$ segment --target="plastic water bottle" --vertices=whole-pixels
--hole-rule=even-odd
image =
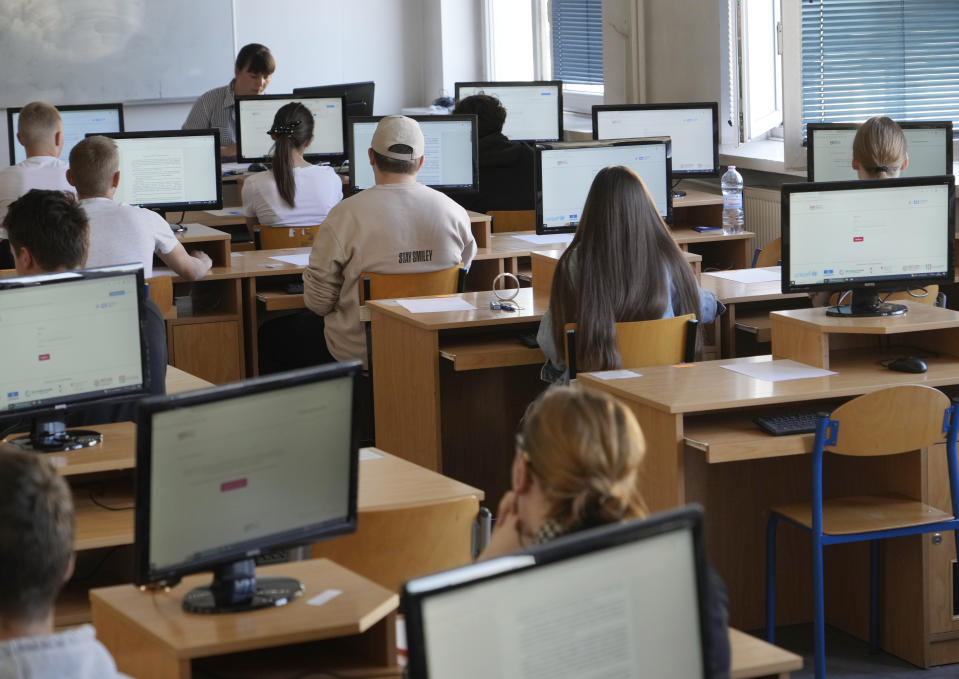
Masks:
[[[724,234],[739,234],[744,232],[743,188],[744,184],[741,174],[736,170],[735,166],[730,165],[721,179],[721,185],[723,197],[723,210],[722,221]]]

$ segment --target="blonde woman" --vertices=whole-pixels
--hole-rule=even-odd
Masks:
[[[882,179],[899,177],[901,171],[907,168],[909,160],[907,150],[907,143],[904,133],[898,124],[887,117],[873,117],[863,123],[858,129],[853,142],[853,152],[852,167],[857,171],[859,179]]]

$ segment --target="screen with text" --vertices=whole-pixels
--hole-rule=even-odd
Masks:
[[[846,181],[858,179],[857,171],[852,168],[853,143],[856,133],[856,129],[814,129],[811,138],[814,162],[813,175],[816,182],[831,181]],[[947,166],[947,144],[952,142],[947,137],[947,129],[940,127],[919,128],[903,128],[907,143],[908,165],[900,174],[900,178],[944,175],[952,173],[952,168]]]
[[[526,141],[560,141],[559,119],[561,114],[560,107],[560,90],[557,85],[539,85],[501,86],[487,85],[479,87],[459,87],[458,100],[477,94],[485,94],[496,97],[506,110],[507,116],[502,132],[508,139]]]
[[[643,678],[648,677],[684,679],[703,676],[696,575],[693,542],[690,531],[677,531],[523,570],[432,595],[423,602],[422,615],[428,677],[519,679],[523,678],[578,679],[585,677]]]
[[[587,195],[595,175],[604,167],[620,165],[631,168],[644,181],[660,215],[667,217],[668,193],[666,162],[666,144],[659,143],[600,147],[585,147],[542,150],[539,155],[541,160],[542,211],[543,225],[547,228],[577,226],[580,220]]]
[[[138,387],[143,384],[139,316],[136,274],[0,290],[0,324],[4,333],[3,349],[0,353],[0,412],[74,400],[83,395],[97,397]]]
[[[197,135],[193,136],[165,136],[116,139],[120,161],[120,180],[114,199],[132,205],[161,207],[165,204],[195,203],[199,205],[217,202],[219,177],[216,166],[216,150],[217,138],[213,135]]]
[[[292,97],[288,99],[239,99],[239,147],[243,158],[265,158],[271,155],[274,143],[268,132],[272,128],[276,112],[282,107],[292,102],[300,102],[312,113],[314,121],[313,140],[304,152],[305,155],[342,155],[345,151],[343,135],[343,111],[341,98],[320,98]]]
[[[72,148],[88,134],[114,133],[121,131],[119,110],[115,108],[60,111],[64,132],[64,143],[60,156],[63,161],[67,162]],[[16,140],[14,146],[16,164],[26,159],[26,149]],[[13,114],[13,120],[14,130],[18,129],[19,123],[19,112]]]
[[[948,272],[948,187],[942,186],[897,187],[801,192],[791,193],[789,200],[789,270],[792,283],[798,285],[917,278]]]
[[[151,488],[149,547],[150,569],[162,569],[217,556],[221,552],[274,535],[307,530],[348,516],[351,481],[352,377],[346,377],[262,392],[153,414],[152,427]]]
[[[706,173],[714,171],[714,143],[715,135],[712,108],[692,109],[677,109],[623,110],[597,110],[597,131],[599,140],[629,138],[656,137],[671,137],[672,173],[697,172]]]

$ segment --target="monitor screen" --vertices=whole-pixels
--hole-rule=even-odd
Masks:
[[[502,133],[512,141],[523,141],[546,142],[562,140],[563,132],[562,81],[551,81],[501,82],[455,82],[455,96],[458,101],[475,94],[486,94],[496,97],[508,112]]]
[[[714,102],[701,103],[600,106],[592,107],[593,138],[599,140],[669,136],[671,141],[673,175],[717,175],[719,170],[718,153],[718,105]]]
[[[64,145],[59,157],[66,162],[73,147],[88,134],[100,134],[124,131],[122,104],[106,104],[71,106],[58,106],[64,129]],[[16,138],[21,108],[9,108],[7,112],[8,136],[11,166],[26,159],[26,151]]]
[[[0,353],[0,416],[30,417],[61,409],[68,404],[83,404],[115,397],[129,397],[148,393],[150,381],[141,325],[144,301],[143,269],[124,267],[97,269],[0,280],[0,316],[4,329],[3,349]]]
[[[513,677],[543,676],[558,679],[585,677],[664,678],[690,679],[704,676],[700,597],[702,562],[702,551],[694,524],[680,518],[685,510],[667,513],[673,521],[664,526],[660,517],[575,534],[532,550],[413,580],[404,587],[410,674],[413,679]]]
[[[573,232],[579,222],[592,181],[599,170],[609,166],[620,165],[631,168],[643,179],[659,213],[668,224],[672,219],[672,203],[670,159],[670,142],[666,139],[635,140],[557,144],[537,147],[537,233]]]
[[[336,84],[313,87],[295,88],[292,93],[299,97],[344,97],[345,117],[358,116],[369,116],[373,115],[375,85],[373,81],[352,83]]]
[[[853,123],[809,123],[807,127],[807,176],[809,181],[850,181],[858,179],[857,171],[852,168],[853,142],[858,126]],[[923,121],[898,122],[907,140],[908,165],[900,174],[900,178],[930,176],[936,176],[953,173],[952,123],[948,121]]]
[[[344,108],[342,95],[314,98],[304,96],[296,97],[289,95],[264,95],[266,96],[237,97],[235,102],[236,112],[237,153],[240,162],[254,162],[267,160],[272,153],[274,142],[268,133],[272,126],[277,111],[286,104],[299,101],[313,114],[314,124],[313,140],[304,152],[304,156],[310,161],[337,159],[345,155],[344,136]]]
[[[164,211],[218,209],[222,206],[220,172],[220,150],[217,130],[211,129],[119,133],[103,135],[114,139],[118,147],[120,164],[120,180],[114,199],[128,204]]]
[[[254,557],[259,552],[283,546],[304,544],[355,530],[358,448],[353,422],[354,384],[360,369],[358,361],[278,374],[179,395],[144,399],[138,413],[136,524],[135,546],[138,584],[166,580],[187,573]]]
[[[861,288],[888,290],[915,288],[925,284],[952,281],[954,277],[954,184],[951,176],[784,185],[782,189],[782,288],[784,292],[843,290]]]
[[[417,120],[423,133],[425,142],[424,163],[416,178],[418,182],[447,192],[474,191],[478,188],[477,124],[475,115],[453,115],[421,116],[408,116]],[[349,119],[349,138],[350,184],[355,189],[367,189],[375,184],[374,174],[367,153],[380,117],[361,117]]]

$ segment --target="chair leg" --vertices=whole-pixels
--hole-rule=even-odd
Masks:
[[[880,540],[870,540],[870,653],[875,654],[879,653],[880,647],[880,624],[881,620],[880,603]]]
[[[823,567],[823,547],[821,537],[813,536],[812,544],[814,597],[814,639],[815,679],[825,679],[825,671],[824,596]]]
[[[776,573],[776,538],[779,515],[771,513],[767,522],[766,551],[766,638],[769,643],[775,643]]]

